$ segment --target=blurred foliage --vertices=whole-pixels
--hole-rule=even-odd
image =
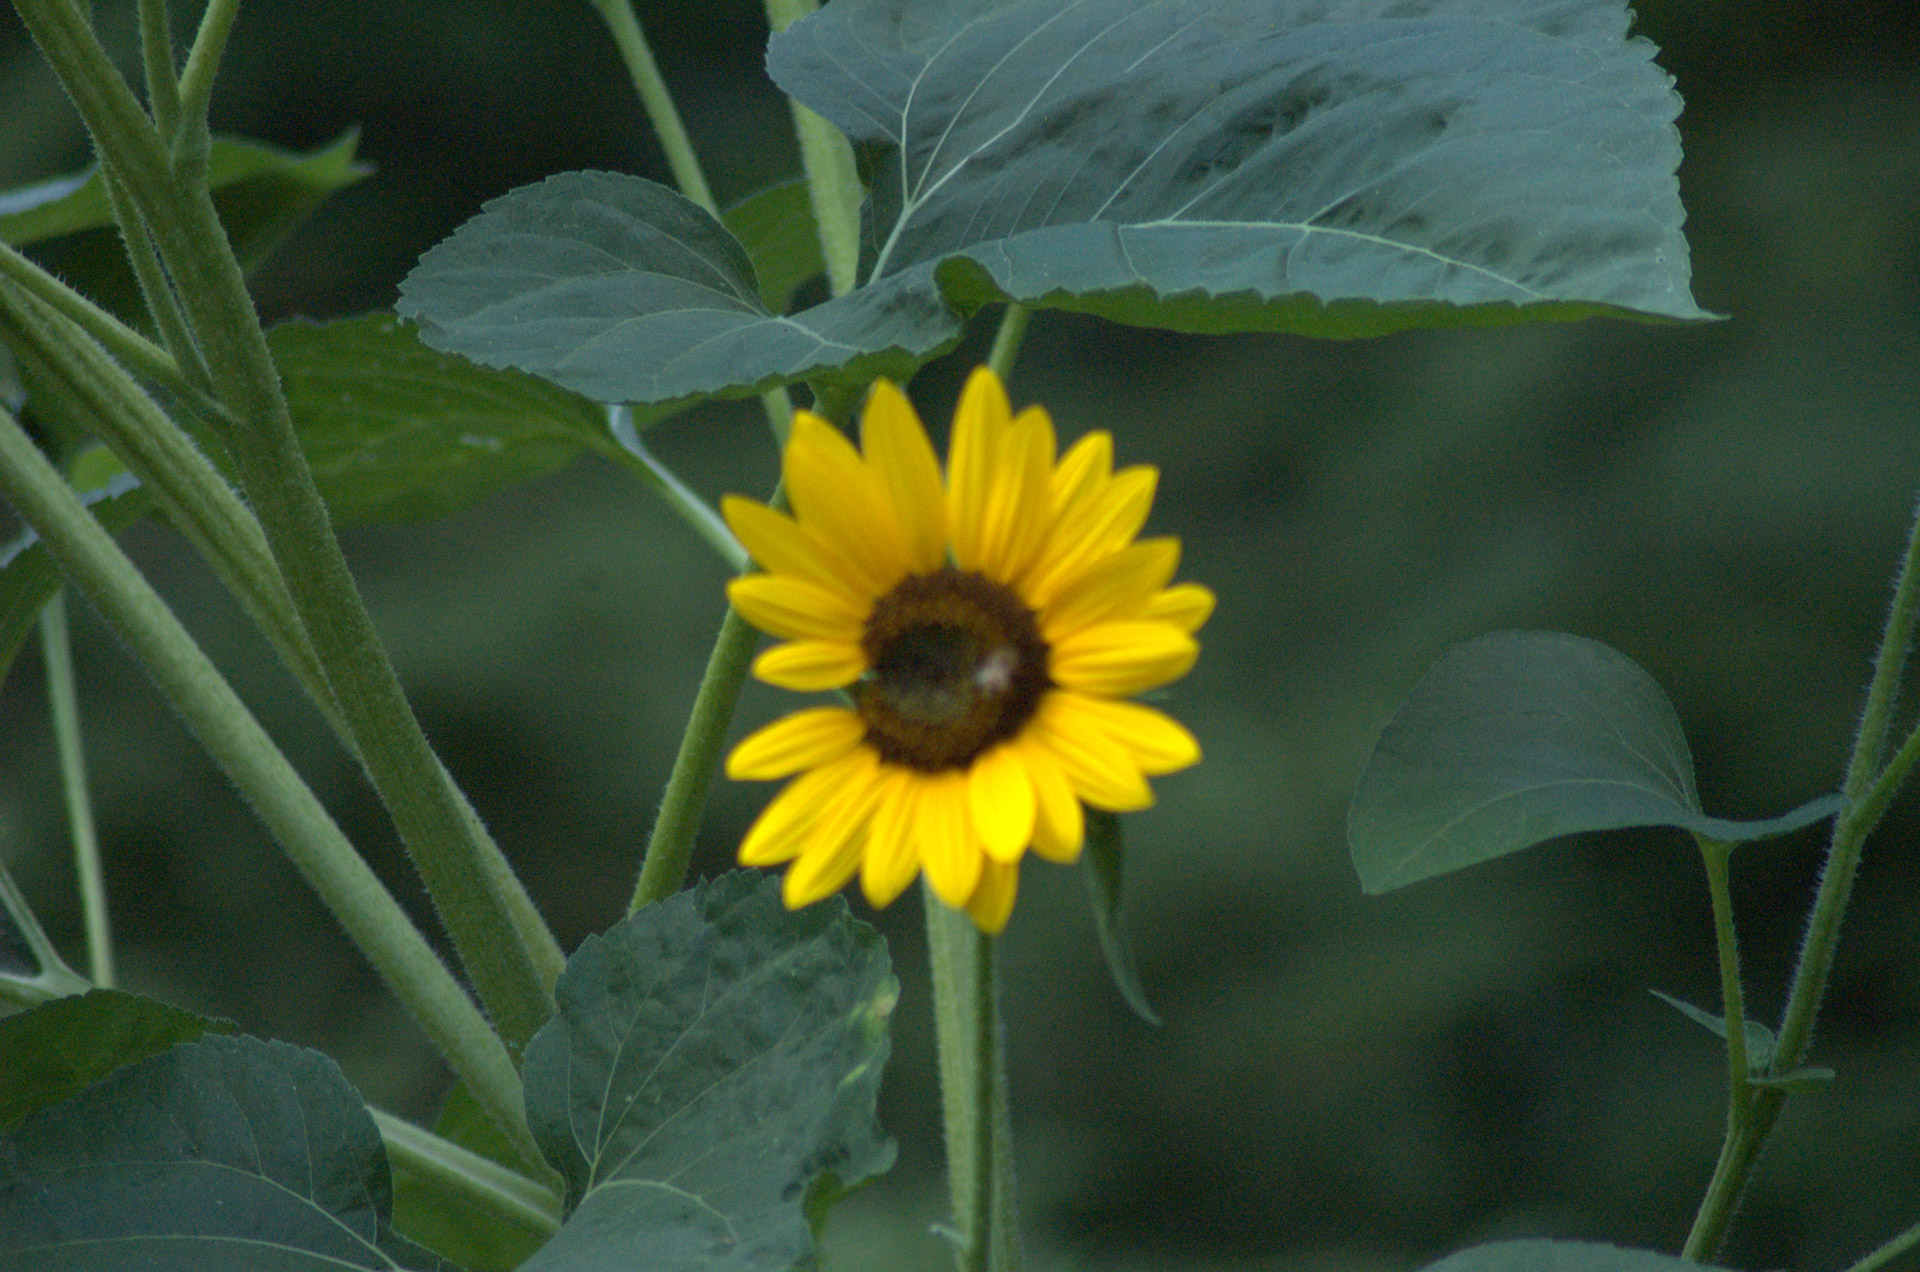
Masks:
[[[1377,731],[1435,656],[1490,628],[1560,628],[1614,645],[1661,681],[1693,742],[1703,803],[1726,817],[1764,817],[1833,787],[1920,473],[1920,24],[1912,5],[1658,0],[1641,18],[1685,97],[1683,186],[1700,303],[1733,319],[1697,330],[1595,323],[1327,344],[1283,337],[1185,338],[1042,314],[1012,381],[1016,400],[1046,402],[1066,435],[1110,427],[1122,458],[1163,470],[1152,530],[1184,538],[1184,573],[1220,592],[1203,659],[1174,704],[1208,750],[1205,765],[1161,784],[1161,807],[1128,819],[1128,925],[1159,1031],[1135,1018],[1108,983],[1080,879],[1036,863],[1007,943],[1014,1096],[1037,1267],[1402,1269],[1477,1240],[1544,1234],[1677,1249],[1719,1144],[1723,1067],[1713,1039],[1646,992],[1717,1003],[1707,894],[1692,847],[1678,831],[1621,832],[1562,842],[1381,898],[1362,899],[1340,836],[1347,798]],[[353,531],[347,544],[424,721],[571,947],[617,919],[721,608],[721,567],[629,478],[591,458],[447,521]],[[590,166],[667,177],[590,6],[508,0],[244,7],[214,113],[220,130],[305,149],[357,124],[375,176],[335,197],[257,276],[267,316],[328,318],[386,306],[412,260],[493,196],[556,171]],[[428,1119],[448,1078],[251,817],[102,630],[83,619],[76,635],[99,816],[128,987],[333,1054],[372,1101]],[[1734,1230],[1733,1266],[1837,1267],[1920,1216],[1920,875],[1911,795],[1870,844],[1814,1057],[1840,1076],[1790,1108]],[[880,916],[904,990],[880,1112],[902,1166],[835,1213],[827,1266],[940,1269],[937,1107],[917,911],[906,902]],[[758,5],[641,6],[723,204],[798,169],[784,105],[761,73]],[[175,537],[149,526],[132,547],[383,875],[426,916],[374,798],[232,605]],[[0,692],[0,852],[67,949],[80,939],[37,658],[28,651]],[[1818,862],[1817,831],[1741,848],[1733,864],[1755,1014],[1776,1013]],[[7,10],[0,18],[0,118],[0,186],[78,168],[85,139]],[[649,440],[702,491],[765,493],[775,468],[764,424],[746,407],[722,407],[659,426]],[[717,874],[767,790],[721,783],[696,869]],[[985,330],[913,386],[927,419],[944,419]],[[101,23],[131,53],[129,3],[102,0]],[[754,689],[741,728],[783,709],[782,695]]]

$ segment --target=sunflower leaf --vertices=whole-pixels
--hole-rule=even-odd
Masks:
[[[0,1021],[0,1131],[13,1126],[31,1114],[71,1096],[118,1069],[210,1032],[228,1034],[238,1032],[234,1022],[200,1016],[158,1001],[122,991],[96,988],[82,994],[58,998]]]
[[[713,397],[741,397],[794,381],[825,376],[863,382],[881,374],[900,376],[958,340],[959,322],[937,295],[915,292],[889,304],[843,296],[790,317],[777,316],[765,304],[747,251],[719,220],[669,188],[641,178],[606,172],[571,172],[508,192],[426,254],[401,284],[398,312],[419,323],[424,343],[492,367],[516,367],[599,401],[659,404]]]
[[[169,1266],[376,1269],[435,1266],[434,1260],[391,1231],[387,1159],[372,1118],[333,1060],[281,1043],[208,1034],[127,1066],[0,1135],[0,1270],[129,1266],[165,1258]]]
[[[1687,741],[1667,696],[1645,671],[1606,645],[1577,636],[1550,632],[1498,632],[1458,645],[1434,664],[1383,731],[1353,796],[1348,819],[1349,848],[1364,891],[1373,895],[1501,856],[1565,834],[1630,827],[1672,826],[1732,844],[1784,834],[1831,816],[1839,797],[1825,795],[1777,818],[1742,823],[1708,816],[1700,808]]]
[[[1114,985],[1127,1005],[1146,1022],[1157,1027],[1163,1023],[1147,999],[1132,956],[1121,929],[1120,916],[1122,902],[1124,842],[1118,815],[1101,810],[1086,810],[1086,839],[1083,854],[1083,867],[1090,894],[1099,943]]]
[[[777,878],[737,871],[648,907],[581,945],[557,984],[558,1013],[528,1044],[524,1066],[529,1120],[541,1149],[567,1182],[570,1218],[524,1266],[527,1272],[558,1272],[630,1265],[644,1251],[647,1265],[721,1272],[784,1272],[812,1256],[811,1203],[888,1169],[894,1152],[874,1121],[874,1104],[888,1044],[886,1021],[897,994],[883,941],[836,898],[794,913],[782,907]]]
[[[63,582],[60,569],[31,526],[0,547],[0,681],[4,678],[14,658],[37,622],[41,611]],[[110,533],[118,533],[146,515],[152,506],[149,496],[131,475],[122,471],[81,493],[81,498]]]
[[[1498,1242],[1465,1249],[1427,1266],[1422,1272],[1698,1272],[1704,1265],[1691,1260],[1656,1252],[1578,1241],[1529,1239]]]
[[[723,212],[722,222],[744,247],[752,264],[762,302],[771,313],[784,313],[799,287],[824,272],[825,266],[807,182],[800,177],[774,185],[745,199]]]
[[[343,524],[402,521],[449,515],[503,488],[554,470],[571,461],[584,444],[611,448],[604,407],[528,375],[485,367],[422,345],[415,329],[379,313],[323,324],[295,320],[272,329],[267,338],[286,389],[295,427],[334,519]]]
[[[1201,332],[1269,330],[1349,338],[1423,326],[1469,326],[1597,315],[1686,320],[1710,317],[1693,302],[1677,181],[1679,100],[1645,40],[1629,40],[1625,0],[836,0],[771,39],[767,68],[778,86],[843,129],[872,159],[868,304],[892,306],[941,296],[966,313],[993,299],[1072,309],[1135,324]]]

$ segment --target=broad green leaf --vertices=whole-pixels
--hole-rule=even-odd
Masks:
[[[1598,642],[1559,632],[1499,632],[1457,646],[1435,663],[1386,727],[1355,790],[1347,824],[1350,849],[1364,891],[1373,895],[1501,856],[1554,837],[1586,831],[1645,826],[1675,826],[1731,844],[1783,834],[1832,815],[1838,796],[1822,797],[1777,818],[1743,823],[1707,816],[1700,810],[1688,745],[1672,706],[1656,682],[1630,660]]]
[[[1697,1272],[1706,1265],[1664,1253],[1576,1241],[1533,1239],[1500,1242],[1468,1248],[1427,1266],[1422,1272]]]
[[[252,266],[335,191],[368,175],[372,169],[354,159],[359,132],[351,129],[327,145],[303,154],[243,139],[215,137],[209,156],[208,181],[243,264]],[[63,235],[112,226],[113,218],[99,170],[95,168],[0,193],[0,241],[20,246]]]
[[[440,517],[470,506],[499,489],[557,469],[574,458],[583,443],[608,444],[604,408],[531,376],[484,367],[421,345],[415,329],[384,313],[321,324],[298,321],[277,326],[268,337],[301,442],[332,515],[344,525]]]
[[[0,1131],[9,1128],[31,1114],[67,1098],[122,1067],[208,1033],[232,1034],[238,1028],[230,1021],[199,1016],[152,999],[112,989],[93,989],[82,995],[63,997],[0,1020]]]
[[[658,404],[720,396],[738,397],[825,373],[859,379],[906,372],[958,339],[959,322],[937,295],[927,291],[886,305],[857,295],[838,298],[789,317],[776,316],[764,305],[747,251],[717,219],[672,190],[641,178],[605,172],[571,172],[507,193],[423,256],[401,285],[398,312],[419,323],[424,343],[490,366],[522,369],[600,401]]]
[[[30,526],[8,543],[0,544],[0,681],[6,673],[29,633],[35,629],[41,611],[62,584],[60,569]],[[82,491],[82,499],[110,533],[118,533],[149,513],[152,501],[131,475],[121,471],[101,484]]]
[[[1198,332],[1267,330],[1352,338],[1419,326],[1464,326],[1600,315],[1696,320],[1677,183],[1679,100],[1647,41],[1630,38],[1623,0],[836,0],[771,39],[767,67],[776,84],[844,130],[869,156],[874,250],[864,300],[880,308],[932,300],[938,290],[965,312],[999,298],[1099,314],[1122,322]]]
[[[662,1272],[784,1272],[812,1257],[807,1199],[855,1184],[889,1167],[893,1152],[874,1121],[874,1104],[888,1044],[886,1023],[897,994],[883,941],[836,897],[796,913],[782,908],[777,878],[737,871],[647,908],[579,947],[557,985],[558,1013],[529,1043],[524,1064],[529,1120],[541,1149],[567,1180],[570,1216],[557,1235],[524,1266],[530,1272],[643,1266]]]
[[[1777,1048],[1777,1037],[1772,1029],[1757,1021],[1746,1018],[1743,1022],[1748,1066],[1753,1073],[1763,1073],[1771,1064]],[[1729,1034],[1725,1016],[1711,1013],[1692,1004],[1658,990],[1649,990],[1651,994],[1725,1041]]]
[[[773,314],[785,313],[797,288],[824,272],[825,267],[807,181],[797,178],[770,187],[747,198],[723,213],[723,223],[745,249],[752,265],[762,303]]]
[[[414,1174],[400,1161],[393,1162],[394,1205],[393,1225],[403,1235],[471,1272],[508,1272],[520,1266],[544,1241],[548,1234],[517,1222],[442,1185],[439,1181]],[[524,1170],[510,1142],[463,1083],[451,1089],[433,1128],[435,1134],[512,1169]]]
[[[378,1132],[359,1097],[330,1058],[281,1043],[208,1035],[125,1067],[58,1105],[42,1110],[0,1137],[0,1268],[10,1272],[147,1267],[232,1272],[425,1267],[430,1261],[391,1231],[388,1167]]]
[[[1157,1026],[1163,1024],[1147,999],[1131,953],[1120,927],[1123,880],[1124,839],[1117,814],[1088,808],[1086,815],[1086,834],[1082,862],[1089,889],[1100,946],[1115,986],[1129,1007],[1147,1023]]]

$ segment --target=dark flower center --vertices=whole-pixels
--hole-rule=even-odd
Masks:
[[[852,691],[869,740],[885,761],[928,772],[962,768],[990,746],[1016,735],[1033,714],[1050,683],[1046,672],[1048,651],[1032,612],[1012,590],[976,574],[949,567],[928,575],[911,575],[875,602],[861,638],[870,669]]]

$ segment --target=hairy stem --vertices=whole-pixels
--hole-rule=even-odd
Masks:
[[[664,151],[677,186],[689,199],[717,215],[717,208],[679,114],[660,72],[629,0],[590,0],[608,27],[633,84]]]
[[[860,209],[864,194],[853,152],[845,136],[820,116],[796,100],[788,99],[808,183],[816,229],[832,296],[842,296],[856,287],[859,251]],[[770,28],[777,33],[818,8],[816,0],[764,0]]]
[[[519,1078],[506,1048],[422,936],[220,674],[10,415],[0,410],[0,489],[37,531],[69,579],[85,592],[241,793],[396,995],[530,1162],[541,1160],[527,1128]]]
[[[114,968],[108,907],[101,866],[98,839],[89,796],[67,613],[63,592],[56,592],[43,609],[39,621],[50,704],[50,714],[60,765],[84,923],[90,980],[103,989],[114,985]]]
[[[392,1164],[441,1185],[501,1217],[547,1236],[557,1231],[562,1217],[562,1197],[552,1188],[382,1110],[369,1108]]]
[[[1887,1263],[1920,1246],[1920,1224],[1916,1224],[1847,1268],[1844,1272],[1874,1272]]]

